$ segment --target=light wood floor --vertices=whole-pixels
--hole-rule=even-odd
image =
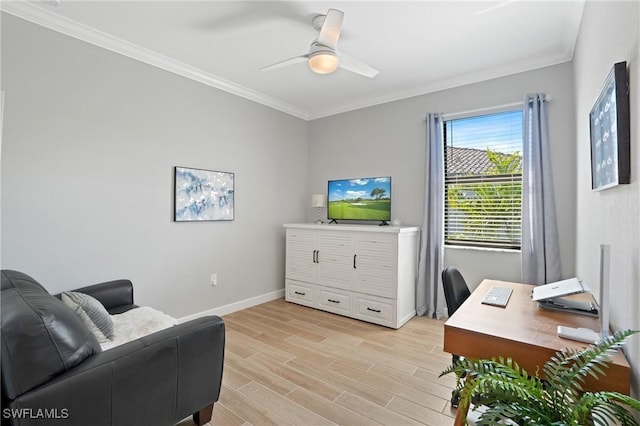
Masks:
[[[442,350],[443,322],[419,317],[413,318],[399,330],[395,330],[289,303],[279,299],[225,316],[226,334],[226,347],[222,389],[219,401],[214,405],[212,425],[408,425],[451,426],[456,412],[450,409],[449,400],[455,382],[453,376],[437,377],[450,364],[451,356]],[[189,421],[180,424],[186,426],[194,423]]]

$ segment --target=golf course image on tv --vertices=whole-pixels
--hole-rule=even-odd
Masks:
[[[387,221],[391,219],[391,177],[374,177],[368,178],[334,180],[328,181],[328,220],[372,220]]]

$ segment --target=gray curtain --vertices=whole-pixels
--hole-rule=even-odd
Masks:
[[[561,276],[560,258],[551,164],[550,145],[548,130],[547,110],[544,94],[529,94],[524,100],[524,111],[523,183],[522,206],[522,245],[521,250],[522,272],[522,282],[532,284],[543,284],[559,280]]]
[[[421,241],[418,272],[418,284],[416,294],[416,308],[417,314],[439,319],[446,317],[446,309],[443,286],[441,280],[441,272],[443,268],[443,256],[444,242],[443,238],[444,216],[444,148],[442,118],[440,114],[427,114],[426,121],[425,187],[424,210],[424,218],[421,230]]]

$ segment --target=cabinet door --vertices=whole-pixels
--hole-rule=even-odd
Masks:
[[[317,277],[318,283],[331,287],[345,289],[352,289],[352,266],[351,261],[353,249],[352,240],[352,235],[347,232],[318,232],[317,241],[317,247],[318,251],[317,260],[318,273]]]
[[[364,233],[356,237],[355,242],[354,269],[355,273],[354,284],[354,290],[363,293],[385,297],[393,298],[397,298],[397,236],[389,234],[366,234]]]
[[[285,276],[289,279],[314,283],[316,280],[317,253],[315,241],[316,241],[316,232],[312,230],[288,229],[286,232],[286,267]]]

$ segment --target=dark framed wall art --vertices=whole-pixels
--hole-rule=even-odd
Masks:
[[[174,167],[174,221],[178,222],[199,221],[228,221],[234,219],[234,173],[181,167]]]
[[[592,180],[592,190],[602,190],[621,184],[628,184],[630,180],[630,120],[628,79],[626,62],[615,63],[606,79],[603,87],[590,113],[591,172]]]

